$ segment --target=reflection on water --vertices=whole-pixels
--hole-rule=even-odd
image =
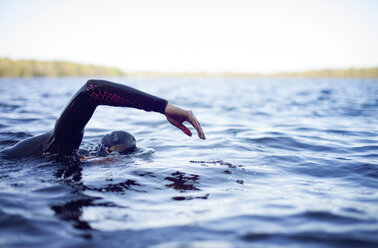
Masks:
[[[93,204],[93,199],[81,199],[74,201],[70,201],[66,203],[63,205],[55,205],[50,207],[55,211],[55,215],[61,219],[67,221],[73,222],[74,227],[80,229],[91,229],[90,226],[87,221],[80,220],[83,212],[82,213],[82,208],[88,206],[95,206],[97,205]]]
[[[75,162],[59,161],[48,158],[13,160],[0,160],[0,246],[11,247],[155,247],[376,247],[378,243],[378,192],[377,118],[378,114],[378,84],[376,80],[282,79],[120,79],[114,79],[166,98],[176,104],[193,110],[200,121],[208,137],[206,141],[186,137],[167,123],[162,115],[131,109],[99,107],[86,129],[81,151],[89,153],[103,135],[115,130],[129,131],[136,137],[138,149],[132,154]],[[0,79],[0,150],[22,139],[47,131],[53,127],[56,117],[69,98],[86,80],[81,78],[37,78],[33,79]]]
[[[177,171],[177,172],[172,173],[170,177],[166,177],[165,179],[173,183],[168,184],[164,185],[169,188],[172,188],[181,192],[184,192],[188,190],[200,190],[194,185],[198,184],[199,176],[194,174],[187,175],[183,172],[181,172]]]
[[[58,179],[62,179],[66,181],[68,180],[74,182],[80,182],[82,178],[82,169],[80,164],[78,163],[73,163],[75,164],[69,163],[67,166],[67,168],[62,168],[57,170],[55,174],[55,175]]]

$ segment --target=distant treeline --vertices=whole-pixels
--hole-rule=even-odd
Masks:
[[[331,77],[348,78],[378,78],[378,67],[373,68],[360,68],[338,69],[333,69],[315,70],[299,72],[293,72],[273,73],[269,74],[253,73],[237,73],[233,72],[211,73],[202,72],[194,73],[171,73],[149,72],[141,72],[127,73],[128,76],[136,76],[159,77],[246,77],[263,78],[267,77],[274,78],[314,78],[327,78]]]
[[[303,78],[325,78],[329,77],[350,78],[378,78],[378,66],[373,68],[356,68],[333,70],[318,70],[298,72],[294,72],[272,73],[271,74],[253,73],[224,72],[217,73],[197,72],[170,73],[158,72],[141,72],[127,73],[128,76],[159,77],[246,77],[263,78],[267,77],[274,78],[296,78],[294,77]]]
[[[313,70],[301,72],[285,73],[281,73],[273,74],[274,76],[279,77],[335,77],[356,78],[378,78],[378,67],[373,67],[375,68],[359,68],[337,69],[333,69]]]
[[[204,72],[194,73],[171,73],[149,72],[135,72],[125,73],[117,68],[100,66],[74,63],[61,61],[49,61],[27,60],[14,60],[6,58],[0,58],[0,77],[21,77],[44,76],[123,76],[164,77],[334,77],[357,78],[378,78],[378,67],[370,68],[327,69],[298,72],[289,72],[268,74],[250,73],[235,73],[231,72],[217,73],[208,73]]]
[[[49,61],[27,60],[14,60],[6,58],[0,58],[0,77],[22,77],[45,76],[111,76],[121,76],[125,74],[122,71],[116,68],[92,65],[82,64],[60,61]]]

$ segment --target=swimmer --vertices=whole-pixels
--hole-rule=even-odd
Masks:
[[[13,158],[36,157],[48,154],[62,156],[66,156],[77,155],[77,151],[81,143],[86,125],[92,116],[97,106],[104,105],[135,108],[164,114],[169,123],[183,131],[186,135],[191,136],[192,134],[188,127],[183,124],[187,120],[196,130],[200,139],[206,139],[200,124],[192,112],[178,107],[161,98],[151,95],[128,86],[103,80],[88,80],[73,96],[67,104],[57,119],[53,130],[21,141],[12,146],[1,151],[2,155],[8,158]],[[127,132],[118,131],[104,136],[101,140],[100,151],[106,154],[116,151],[120,153],[126,153],[135,149],[136,145],[135,138]]]

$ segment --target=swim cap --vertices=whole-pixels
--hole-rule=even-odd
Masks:
[[[113,131],[112,133],[108,134],[101,138],[101,147],[103,150],[109,154],[113,151],[116,151],[120,153],[125,153],[133,151],[136,147],[136,141],[134,137],[130,133],[123,131]]]

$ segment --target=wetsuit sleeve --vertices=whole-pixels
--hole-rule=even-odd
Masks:
[[[158,97],[151,95],[128,86],[107,81],[103,80],[89,80],[86,84],[86,90],[90,97],[91,102],[95,105],[105,105],[126,107],[130,107],[140,109],[147,111],[151,111],[158,112],[164,114],[167,101]]]

